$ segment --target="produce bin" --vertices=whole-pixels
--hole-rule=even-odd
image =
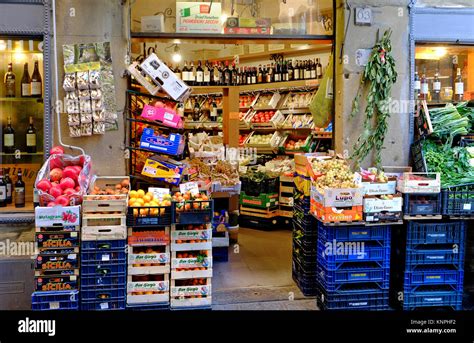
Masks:
[[[474,184],[464,184],[466,185],[453,186],[442,190],[442,214],[452,216],[474,216]]]
[[[441,193],[436,193],[434,194],[404,194],[404,211],[403,209],[405,215],[441,215]]]
[[[173,212],[171,206],[144,206],[142,207],[128,207],[127,218],[127,226],[169,226],[172,222],[172,216]]]
[[[243,191],[240,195],[240,205],[247,207],[260,208],[264,209],[267,208],[271,208],[278,205],[279,193],[268,193],[270,194],[263,193],[258,196],[252,196],[248,195]]]
[[[32,310],[35,311],[58,310],[79,310],[79,293],[76,289],[71,291],[61,291],[39,292],[34,292],[32,295]]]
[[[187,201],[180,203],[172,201],[173,222],[177,224],[199,224],[208,223],[212,221],[214,204],[213,200],[209,200],[205,201]]]

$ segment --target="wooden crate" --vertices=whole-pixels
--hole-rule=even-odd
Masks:
[[[171,279],[170,296],[171,308],[203,307],[207,307],[212,304],[211,289],[211,279],[207,277],[205,285],[185,286],[179,286],[175,285],[181,280]]]
[[[120,195],[85,195],[83,198],[82,210],[83,214],[114,213],[119,213],[126,214],[128,203],[128,194],[124,194]],[[126,179],[130,182],[129,176],[118,177],[116,176],[105,176],[101,177],[98,177],[90,187],[91,192],[95,186],[102,188],[110,188],[115,189],[115,185]]]
[[[133,246],[129,246],[128,257],[128,275],[153,275],[170,274],[170,249],[169,245],[162,247],[161,252],[149,253],[140,253],[136,251],[141,247]]]
[[[240,209],[240,214],[243,215],[252,216],[262,218],[272,218],[276,216],[278,216],[278,209],[260,209],[241,206]]]
[[[123,214],[83,214],[82,219],[82,227],[126,227],[126,216]]]
[[[91,226],[93,227],[84,226],[81,231],[81,240],[84,241],[109,240],[127,240],[127,228],[124,226]]]
[[[165,245],[169,245],[169,239],[170,227],[152,227],[144,232],[139,230],[135,232],[134,228],[128,227],[128,245],[137,247],[154,246]]]
[[[183,298],[183,299],[171,297],[170,305],[172,309],[187,308],[201,308],[199,307],[206,308],[211,307],[212,303],[212,297],[210,296],[205,296],[207,297],[197,298]]]
[[[163,281],[133,281],[133,275],[128,275],[127,290],[127,304],[139,304],[162,303],[169,303],[170,295],[170,290],[169,275],[165,274],[163,277]]]
[[[208,278],[212,277],[212,250],[207,250],[207,256],[202,261],[198,261],[198,257],[188,258],[178,257],[181,253],[174,251],[172,252],[171,267],[171,279],[183,279],[204,278]],[[194,270],[198,268],[201,270]]]
[[[171,236],[171,251],[185,251],[208,250],[212,250],[212,228],[210,223],[206,224],[206,225],[204,230],[187,230],[183,229],[183,226],[177,225],[172,225]]]

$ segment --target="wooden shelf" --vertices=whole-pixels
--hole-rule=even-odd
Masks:
[[[275,34],[271,35],[251,34],[216,34],[194,33],[184,33],[138,32],[131,32],[131,38],[140,42],[155,41],[159,40],[176,44],[183,43],[218,44],[225,44],[274,43],[290,42],[293,44],[303,43],[320,44],[332,44],[334,38],[333,35],[307,35]]]
[[[41,158],[44,154],[44,152],[29,153],[27,152],[21,152],[21,157],[26,156],[41,156]],[[13,157],[17,155],[14,153],[8,153],[0,152],[0,156],[11,156]]]
[[[192,90],[193,90],[192,94],[197,94],[216,93],[221,92],[225,89],[237,89],[241,92],[256,91],[262,91],[281,90],[295,88],[302,88],[306,87],[310,88],[314,88],[319,86],[319,79],[311,79],[309,80],[299,80],[282,82],[264,83],[254,84],[250,85],[230,86],[191,86]]]
[[[9,215],[13,215],[16,213],[32,213],[34,212],[34,208],[33,203],[26,203],[24,208],[16,208],[14,204],[13,202],[13,204],[9,204],[5,207],[0,207],[0,217],[3,217]]]
[[[0,100],[0,102],[32,102],[43,103],[43,98],[37,98],[19,97],[1,97]]]

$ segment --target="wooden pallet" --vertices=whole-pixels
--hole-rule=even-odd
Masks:
[[[161,247],[160,252],[150,253],[140,253],[136,251],[141,247],[133,246],[129,246],[128,257],[128,275],[155,275],[170,274],[170,249],[169,245]]]
[[[240,209],[240,214],[250,216],[262,218],[272,218],[276,216],[278,216],[278,209],[276,208],[272,209],[266,208],[268,209],[260,209],[241,206]]]
[[[406,220],[440,220],[442,219],[442,215],[405,215],[402,217]]]

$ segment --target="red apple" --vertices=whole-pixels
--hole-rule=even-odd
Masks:
[[[63,177],[66,178],[71,178],[73,181],[77,180],[79,174],[77,171],[76,167],[72,166],[67,166],[69,167],[64,168],[63,173]]]
[[[36,188],[44,192],[48,192],[49,190],[52,186],[51,182],[48,180],[44,179],[40,181],[39,181],[37,185],[36,184]]]
[[[49,194],[55,198],[57,198],[62,195],[63,192],[61,187],[57,186],[50,187]]]
[[[67,196],[70,196],[76,194],[76,190],[72,188],[68,188],[64,190],[63,194]]]
[[[56,157],[50,159],[50,169],[52,170],[57,168],[62,169],[63,165],[63,164],[60,158]]]
[[[63,176],[63,170],[59,168],[55,168],[51,170],[49,176],[50,180],[54,182],[55,181],[57,182],[61,180]]]
[[[80,166],[73,166],[70,168],[74,168],[76,171],[78,175],[79,175],[82,170],[82,167]]]
[[[80,190],[80,186],[76,186],[75,189],[76,192],[79,192]]]
[[[75,185],[75,181],[71,178],[70,177],[66,177],[60,180],[60,186],[62,190],[66,190],[66,189],[70,188],[74,189]]]
[[[66,195],[62,195],[60,196],[56,199],[56,203],[59,205],[64,206],[68,206],[69,204],[69,199]]]

